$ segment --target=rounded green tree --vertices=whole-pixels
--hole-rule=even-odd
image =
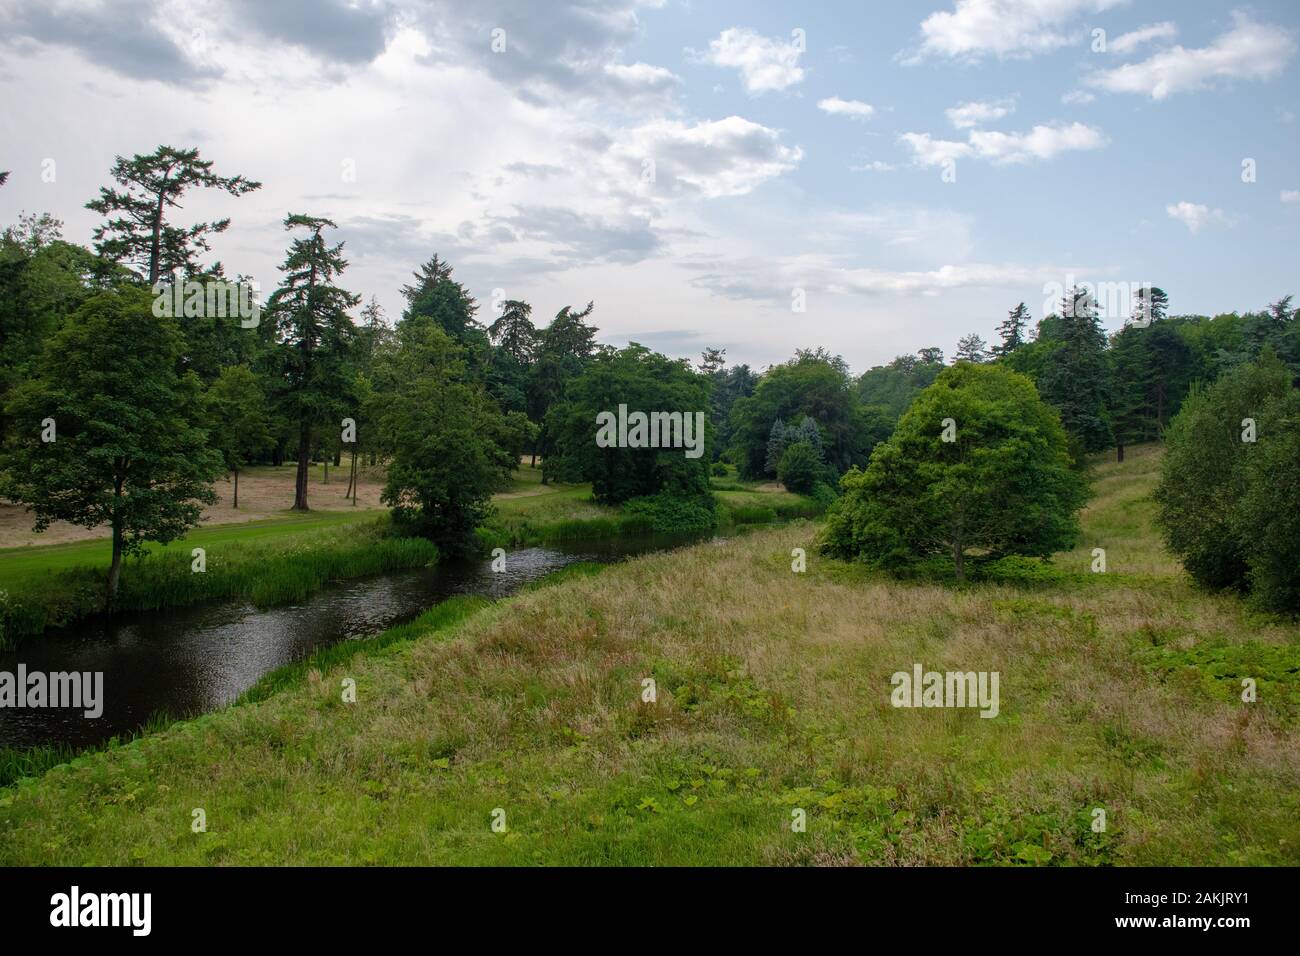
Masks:
[[[1071,466],[1066,436],[1057,413],[1042,401],[1028,378],[997,366],[964,364],[947,369],[908,407],[891,438],[876,448],[865,471],[851,470],[842,480],[843,496],[830,513],[822,544],[826,552],[896,570],[929,556],[950,555],[958,580],[964,580],[967,557],[994,558],[1012,554],[1044,556],[1072,546],[1079,532],[1077,514],[1085,498],[1085,481]]]

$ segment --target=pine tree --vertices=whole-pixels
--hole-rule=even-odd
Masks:
[[[346,362],[353,345],[356,331],[347,310],[356,306],[361,298],[332,284],[348,264],[342,257],[343,243],[327,247],[322,234],[325,228],[337,228],[331,220],[292,214],[284,220],[285,230],[308,229],[307,237],[293,239],[281,271],[285,274],[283,283],[271,297],[267,305],[279,337],[284,410],[298,428],[297,469],[294,510],[307,510],[307,481],[314,427],[340,417],[349,378]]]
[[[1076,286],[1067,293],[1057,325],[1054,348],[1046,358],[1037,382],[1038,389],[1043,398],[1057,409],[1067,432],[1082,451],[1091,452],[1109,447],[1113,437],[1107,409],[1108,371],[1105,350],[1106,340],[1089,293]]]
[[[1002,344],[994,347],[993,352],[999,356],[1006,356],[1025,342],[1023,333],[1030,319],[1030,312],[1023,301],[1008,313],[1008,318],[1002,322],[998,329]]]
[[[1164,319],[1167,313],[1168,296],[1161,288],[1149,286],[1144,286],[1135,293],[1131,321],[1133,325],[1140,327],[1149,327],[1154,323]]]
[[[242,176],[222,177],[211,172],[212,160],[200,160],[198,150],[159,146],[153,153],[126,159],[118,155],[110,173],[121,189],[101,187],[99,198],[86,203],[86,207],[107,216],[117,215],[95,229],[96,250],[107,259],[141,268],[151,288],[167,272],[195,273],[197,254],[211,250],[207,236],[225,231],[231,221],[226,219],[180,227],[167,223],[168,210],[180,207],[180,200],[189,189],[196,186],[217,189],[239,197],[262,186]]]
[[[983,364],[988,358],[987,344],[977,333],[970,333],[959,340],[956,352],[956,360],[970,362],[974,364]]]
[[[488,333],[494,345],[521,367],[526,367],[531,364],[538,344],[538,332],[531,320],[531,306],[526,302],[515,300],[505,300],[501,314],[488,329]]]

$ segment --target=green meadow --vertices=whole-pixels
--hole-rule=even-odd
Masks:
[[[1295,865],[1300,863],[1300,626],[1250,612],[1240,597],[1202,592],[1164,555],[1150,522],[1158,451],[1143,448],[1122,465],[1099,461],[1080,548],[1056,558],[1052,574],[1023,582],[901,582],[815,552],[819,524],[802,521],[601,568],[581,568],[496,604],[457,602],[389,635],[334,651],[266,680],[240,704],[62,765],[0,791],[0,864],[320,864]],[[1001,674],[999,714],[988,720],[972,709],[892,707],[890,676],[916,663],[933,670],[992,670]],[[1090,570],[1097,547],[1107,551],[1106,573]],[[807,572],[792,571],[792,552],[806,549]],[[1243,678],[1256,680],[1258,699],[1242,701]],[[344,678],[356,680],[356,703],[341,698]],[[206,832],[191,828],[196,808],[204,812]]]

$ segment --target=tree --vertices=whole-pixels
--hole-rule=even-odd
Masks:
[[[698,370],[703,374],[711,378],[722,373],[726,369],[725,349],[710,347],[701,352],[701,359],[698,365]]]
[[[1300,499],[1300,390],[1292,388],[1285,396],[1266,407],[1258,423],[1259,435],[1258,446],[1245,462],[1245,491],[1233,514],[1231,522],[1236,539],[1242,542],[1249,588],[1254,602],[1265,609],[1293,614],[1300,611],[1300,509],[1294,506]]]
[[[759,381],[752,395],[737,400],[732,407],[730,423],[732,432],[731,454],[743,476],[750,480],[774,476],[779,457],[769,465],[767,450],[774,423],[779,420],[786,424],[801,421],[805,415],[814,418],[824,435],[827,464],[839,474],[855,463],[864,463],[870,452],[870,434],[851,379],[842,363],[817,352],[803,352],[788,362],[771,367]]]
[[[1046,354],[1036,382],[1041,397],[1058,410],[1063,425],[1081,451],[1094,452],[1111,446],[1112,434],[1107,410],[1108,370],[1105,352],[1106,339],[1089,294],[1077,287],[1068,292],[1062,308],[1063,313],[1048,330],[1051,350]],[[1040,341],[1045,332],[1040,325]]]
[[[1066,435],[1055,412],[1040,399],[1028,378],[997,366],[960,364],[947,370],[907,409],[890,439],[877,447],[865,471],[853,470],[841,480],[842,497],[829,514],[823,545],[829,553],[897,570],[929,556],[949,555],[958,580],[964,580],[967,554],[978,550],[986,560],[1012,554],[1044,556],[1073,545],[1079,530],[1077,515],[1086,494],[1083,479],[1071,467]],[[944,440],[947,419],[955,422],[954,441]]]
[[[173,318],[155,319],[148,290],[124,287],[89,298],[50,341],[34,377],[16,389],[9,405],[16,427],[6,443],[4,495],[33,509],[37,532],[58,520],[87,527],[110,526],[112,534],[112,556],[107,583],[107,604],[111,609],[118,588],[123,556],[140,552],[146,539],[166,543],[179,537],[199,522],[202,504],[216,501],[210,484],[221,473],[221,457],[207,445],[201,422],[200,388],[196,376],[176,372],[183,339]]]
[[[1270,349],[1258,361],[1235,367],[1205,390],[1195,389],[1168,430],[1159,483],[1153,495],[1157,505],[1157,520],[1170,550],[1179,557],[1191,577],[1205,587],[1247,589],[1250,580],[1249,539],[1256,534],[1269,535],[1268,528],[1239,517],[1240,502],[1251,494],[1250,463],[1264,444],[1275,437],[1259,430],[1274,404],[1284,399],[1292,388],[1290,372]],[[1292,481],[1278,473],[1279,489],[1257,486],[1254,493],[1271,496],[1273,510],[1288,500],[1278,496]],[[1247,418],[1255,422],[1255,441],[1248,441]]]
[[[140,267],[151,288],[164,274],[176,271],[186,274],[196,271],[195,256],[210,249],[208,235],[223,232],[229,225],[229,219],[198,223],[184,228],[167,223],[168,211],[180,207],[180,199],[194,186],[217,189],[238,197],[262,185],[241,176],[221,177],[212,172],[212,161],[200,160],[198,150],[160,146],[152,153],[127,159],[118,155],[110,173],[121,189],[101,187],[99,198],[86,203],[86,207],[111,218],[93,231],[98,253],[108,259]]]
[[[269,414],[265,395],[256,376],[247,365],[238,365],[224,368],[205,396],[212,447],[222,454],[226,468],[231,471],[233,478],[232,508],[238,509],[239,470],[269,449],[273,442],[268,424]]]
[[[597,329],[584,322],[594,309],[594,302],[589,302],[584,309],[576,311],[567,305],[561,309],[548,327],[541,331],[535,360],[530,368],[527,383],[527,413],[530,420],[541,425],[531,462],[535,465],[538,454],[547,455],[553,446],[553,439],[546,423],[549,409],[563,395],[566,385],[583,371],[596,349],[595,340]],[[543,482],[548,480],[544,471]]]
[[[918,355],[922,363],[934,365],[943,365],[944,361],[944,354],[941,348],[933,347],[929,347],[918,350]]]
[[[977,333],[971,333],[959,339],[956,355],[956,361],[966,361],[975,364],[981,364],[988,360],[989,354],[987,344]]]
[[[481,384],[470,376],[463,352],[432,316],[417,314],[399,323],[397,352],[394,358],[397,386],[385,399],[380,425],[381,439],[392,455],[382,500],[392,508],[395,524],[404,531],[432,539],[445,554],[461,554],[472,546],[475,528],[490,514],[490,498],[518,462],[509,449],[506,433],[513,425],[502,418]]]
[[[1168,297],[1164,290],[1157,287],[1143,286],[1135,292],[1131,320],[1133,325],[1140,327],[1147,327],[1165,318],[1167,313]]]
[[[482,359],[478,353],[486,350],[488,343],[487,334],[474,317],[478,308],[477,302],[461,283],[453,279],[451,266],[435,254],[429,261],[421,266],[414,275],[415,284],[403,286],[402,292],[407,302],[404,319],[419,316],[430,316],[458,344],[467,349],[466,359],[476,363]]]
[[[809,494],[821,478],[824,466],[816,449],[806,441],[795,441],[786,448],[777,467],[778,478],[787,490],[800,494]]]
[[[606,350],[595,355],[585,370],[566,387],[563,399],[553,405],[545,425],[554,442],[553,453],[542,463],[546,472],[562,480],[589,481],[596,501],[613,504],[665,492],[683,499],[707,499],[712,511],[708,471],[711,437],[707,422],[709,383],[684,360],[675,360],[634,343],[621,350]],[[628,414],[627,441],[600,442],[603,415],[617,416],[622,405]],[[630,415],[637,412],[668,415],[662,428],[649,416],[640,436]],[[703,434],[696,426],[697,415],[704,418]]]
[[[992,350],[999,356],[1007,356],[1025,343],[1023,333],[1030,319],[1030,312],[1023,301],[1008,313],[1008,318],[1001,323],[998,330],[1002,342]]]
[[[283,221],[286,230],[307,229],[307,237],[293,239],[281,271],[284,275],[283,283],[272,295],[267,306],[279,337],[278,355],[281,375],[280,403],[297,430],[297,469],[294,510],[308,511],[307,483],[314,428],[341,415],[349,376],[346,363],[356,332],[347,310],[358,305],[360,298],[332,284],[334,279],[348,266],[342,255],[343,243],[327,247],[322,234],[325,228],[337,228],[329,219],[292,214]]]
[[[525,368],[531,364],[538,341],[538,333],[530,318],[531,306],[526,302],[515,300],[506,300],[503,304],[502,313],[489,328],[488,332],[494,346],[511,359],[518,367]]]

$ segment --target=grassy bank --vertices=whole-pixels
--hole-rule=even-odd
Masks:
[[[655,530],[644,515],[623,513],[620,508],[598,504],[592,499],[590,485],[540,484],[541,470],[524,466],[517,470],[509,490],[493,499],[496,513],[479,532],[485,547],[516,547],[649,533]],[[725,529],[744,524],[758,524],[817,516],[824,508],[812,499],[783,490],[779,486],[719,478],[712,481],[718,527]]]
[[[337,662],[323,661],[278,692],[90,757],[0,793],[0,863],[268,864],[273,863],[740,864],[1295,864],[1300,862],[1300,749],[1297,745],[1297,625],[1252,617],[1235,598],[1202,594],[1155,560],[1145,493],[1118,489],[1151,483],[1150,460],[1099,471],[1115,487],[1086,514],[1087,531],[1103,548],[1130,527],[1134,572],[1112,556],[1106,575],[1088,573],[1079,553],[1062,557],[1063,578],[1049,588],[980,583],[963,589],[894,582],[810,553],[807,574],[791,573],[791,549],[810,545],[816,527],[799,523],[580,574],[479,611],[431,633]],[[982,720],[974,710],[892,708],[889,677],[917,662],[936,670],[996,670],[1001,674],[1000,715]],[[1226,659],[1260,675],[1260,700],[1244,704]],[[343,677],[356,680],[357,703],[339,699]],[[191,832],[191,810],[205,809],[208,832]],[[657,702],[642,702],[644,678],[657,681]],[[807,815],[806,833],[789,828],[796,809]],[[1105,832],[1091,829],[1096,808],[1106,811]],[[490,828],[496,810],[505,811],[505,833]]]
[[[183,606],[223,598],[242,597],[261,607],[300,600],[330,581],[431,564],[437,560],[437,548],[427,541],[389,537],[387,517],[358,519],[344,514],[327,514],[314,521],[257,522],[197,529],[184,539],[167,546],[153,546],[145,556],[126,560],[115,607],[125,611]],[[0,639],[14,641],[104,610],[106,564],[67,563],[90,560],[87,553],[99,542],[26,550],[0,559]],[[205,572],[193,570],[193,548],[204,548]]]

